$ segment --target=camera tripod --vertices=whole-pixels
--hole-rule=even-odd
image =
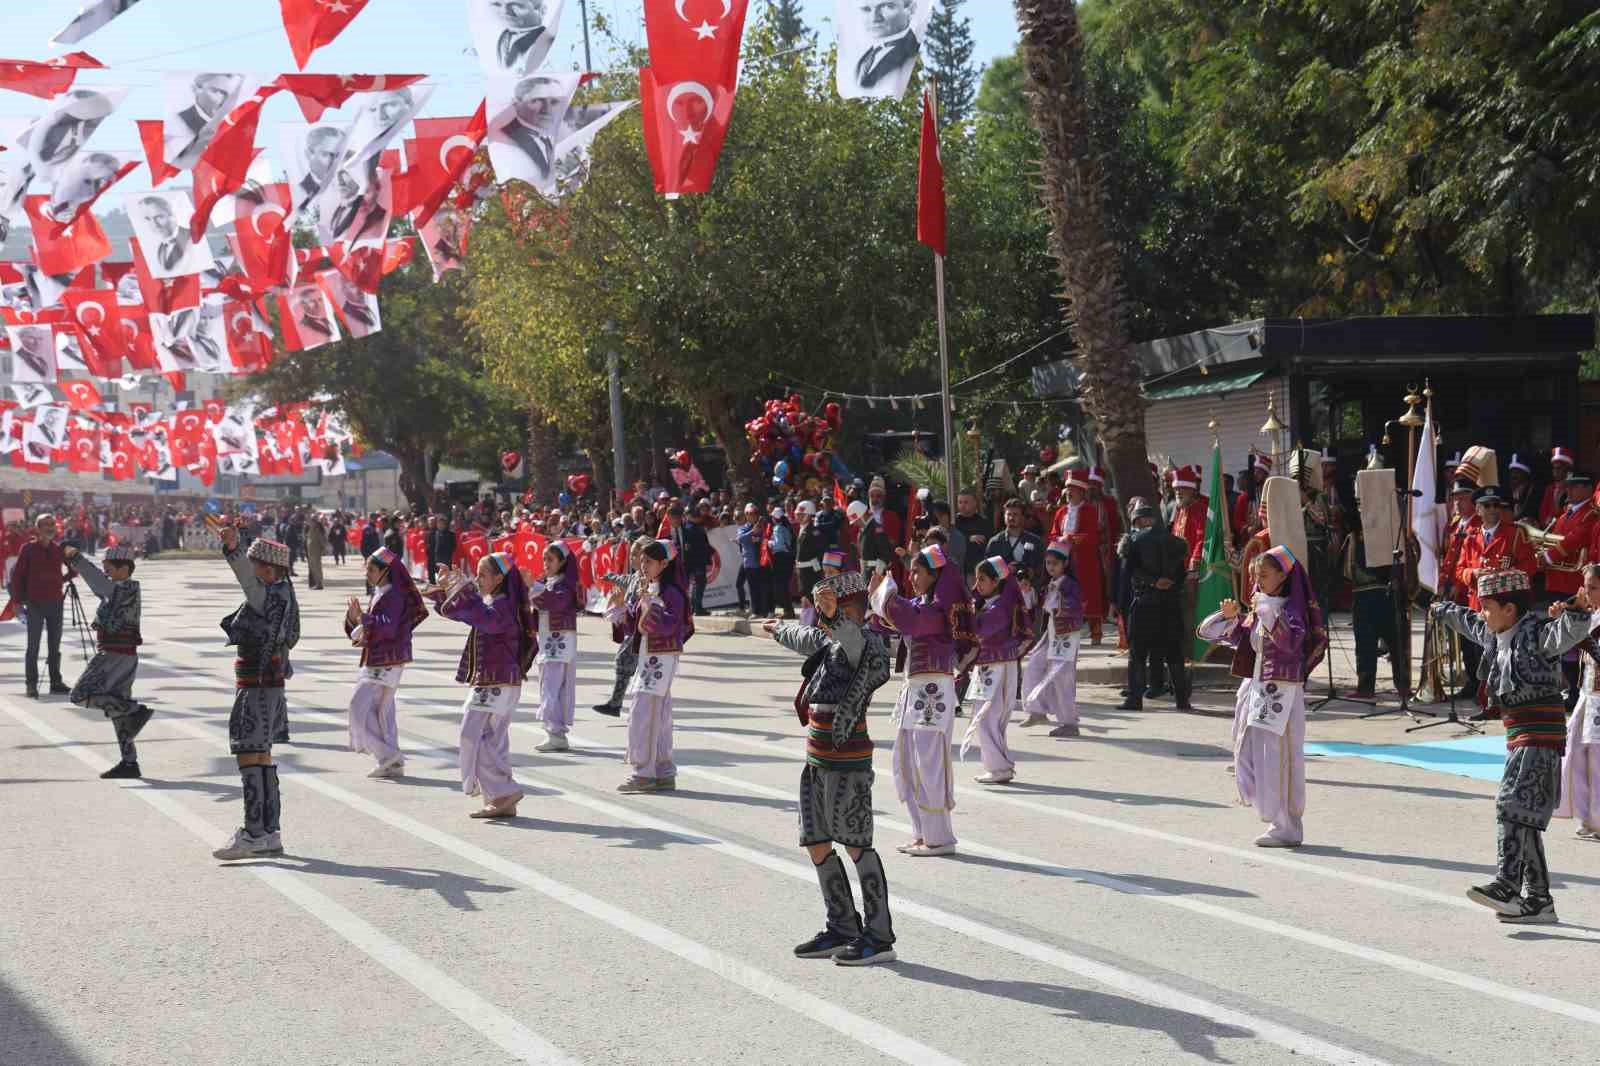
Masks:
[[[69,620],[70,624],[79,636],[81,657],[86,661],[91,657],[95,643],[91,623],[80,597],[74,582],[68,581],[64,586],[68,605],[70,609]]]

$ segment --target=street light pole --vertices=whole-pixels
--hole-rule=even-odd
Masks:
[[[619,496],[625,491],[627,484],[627,474],[621,385],[620,380],[620,355],[613,349],[607,353],[607,361],[614,470],[614,494]]]
[[[589,20],[587,9],[587,0],[579,0],[583,26],[583,33],[585,53],[585,71],[592,71],[593,67],[590,49]]]

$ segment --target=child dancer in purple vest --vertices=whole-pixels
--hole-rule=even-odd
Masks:
[[[607,618],[622,630],[623,640],[631,641],[638,650],[638,665],[628,690],[630,710],[627,758],[634,772],[617,790],[624,793],[644,793],[674,790],[676,771],[672,758],[673,734],[671,687],[682,650],[694,629],[677,550],[670,540],[657,540],[645,546],[640,554],[644,589],[634,604],[626,604],[621,588],[614,590],[608,607]]]
[[[973,689],[979,705],[963,739],[962,756],[974,738],[978,739],[985,773],[975,779],[981,784],[1003,784],[1015,779],[1015,764],[1006,741],[1007,726],[1021,686],[1021,657],[1031,634],[1022,593],[1008,563],[998,555],[980,562],[975,570],[976,608],[974,627],[979,646],[973,674]]]
[[[542,752],[561,752],[569,750],[567,736],[575,717],[575,670],[577,658],[577,616],[580,600],[577,560],[565,542],[554,540],[544,552],[543,560],[548,582],[535,582],[530,589],[530,605],[537,613],[538,650],[536,660],[540,670],[540,715],[547,737],[535,750]]]
[[[374,589],[364,610],[356,597],[350,597],[343,628],[354,646],[361,648],[360,670],[349,708],[349,745],[353,752],[372,754],[377,764],[368,776],[374,778],[397,778],[403,776],[404,760],[398,741],[396,694],[405,666],[412,659],[412,631],[429,613],[405,566],[389,548],[381,548],[367,559],[366,580]]]

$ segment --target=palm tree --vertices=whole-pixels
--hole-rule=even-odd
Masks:
[[[1135,495],[1154,496],[1155,485],[1148,467],[1139,367],[1131,352],[1119,253],[1109,227],[1106,164],[1091,135],[1081,32],[1074,0],[1015,0],[1032,118],[1041,138],[1040,193],[1051,222],[1050,244],[1063,282],[1064,312],[1084,375],[1083,405],[1096,424],[1111,476],[1123,501]]]

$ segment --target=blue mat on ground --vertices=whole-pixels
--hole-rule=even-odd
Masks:
[[[1305,748],[1307,755],[1352,756],[1488,781],[1499,781],[1502,775],[1506,756],[1505,739],[1500,735],[1484,735],[1451,740],[1394,745],[1366,745],[1354,743],[1306,743]]]

